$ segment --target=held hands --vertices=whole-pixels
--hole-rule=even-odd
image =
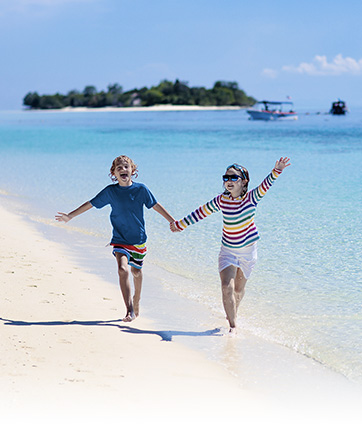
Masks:
[[[177,221],[172,221],[170,224],[170,230],[173,232],[181,232],[182,230],[177,227],[175,223]]]
[[[277,162],[276,160],[275,166],[274,168],[278,170],[282,171],[287,167],[291,165],[289,162],[290,160],[290,158],[286,157],[281,157]]]
[[[60,212],[58,212],[58,213],[55,217],[55,219],[59,222],[63,222],[67,223],[68,222],[72,219],[71,218],[68,214]]]

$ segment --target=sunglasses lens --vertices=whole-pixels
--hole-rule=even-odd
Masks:
[[[230,180],[234,182],[238,180],[240,177],[238,175],[232,174],[234,175],[225,175],[222,177],[224,182],[228,181]]]

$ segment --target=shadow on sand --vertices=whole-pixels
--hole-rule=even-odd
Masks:
[[[19,321],[1,318],[0,317],[0,322],[2,322],[6,325],[17,326],[66,326],[70,325],[89,326],[107,326],[119,328],[122,332],[136,334],[145,334],[156,335],[160,337],[162,341],[172,341],[174,336],[189,336],[193,337],[210,336],[223,336],[220,332],[220,328],[216,328],[211,330],[207,330],[202,332],[186,331],[180,331],[166,330],[162,331],[144,330],[122,324],[123,322],[121,319],[104,321],[76,321],[78,320],[70,321],[45,321],[39,322]]]

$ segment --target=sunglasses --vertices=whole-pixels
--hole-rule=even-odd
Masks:
[[[244,179],[246,180],[247,179],[246,175],[244,171],[244,168],[240,165],[235,163],[231,165],[226,168],[226,170],[231,169],[229,168],[233,168],[242,172],[241,173],[240,179],[241,177],[244,181]],[[232,180],[235,181],[237,180]]]
[[[226,182],[230,180],[234,182],[238,181],[239,178],[243,178],[242,177],[235,174],[230,174],[232,175],[224,175],[222,176],[223,182]]]

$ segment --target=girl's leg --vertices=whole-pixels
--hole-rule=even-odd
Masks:
[[[237,273],[237,268],[234,266],[229,266],[220,272],[221,285],[222,291],[222,295],[223,303],[227,318],[230,326],[230,330],[234,330],[236,327],[236,323],[237,301],[235,295],[235,281]]]
[[[142,287],[143,277],[142,269],[138,269],[133,267],[131,267],[131,271],[133,276],[135,292],[133,299],[133,306],[136,318],[138,315],[139,317],[139,305],[141,297],[141,291]]]
[[[127,312],[125,317],[122,321],[129,322],[135,319],[135,317],[132,300],[131,293],[131,287],[129,279],[128,260],[127,256],[118,252],[115,253],[118,266],[118,271],[120,288],[122,293],[126,308]]]
[[[235,284],[235,291],[236,311],[236,315],[238,310],[240,303],[244,296],[245,292],[245,288],[247,280],[244,275],[241,269],[239,268],[238,268],[236,273]]]

